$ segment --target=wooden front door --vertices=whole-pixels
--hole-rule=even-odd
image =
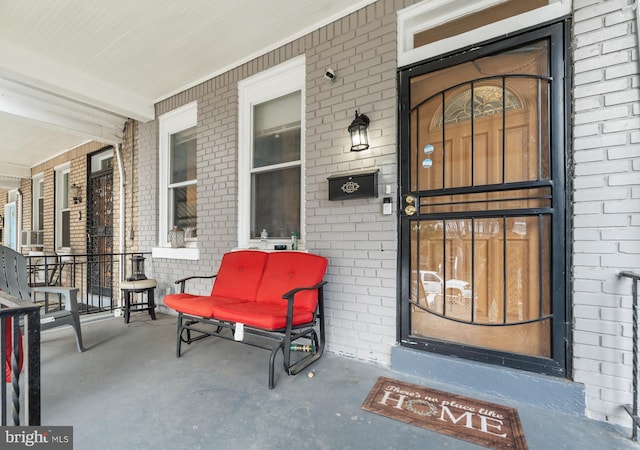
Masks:
[[[401,216],[400,223],[401,307],[400,336],[405,346],[561,375],[566,373],[564,200],[565,196],[564,87],[564,66],[556,53],[562,54],[562,24],[483,48],[475,58],[463,53],[446,65],[442,60],[401,72]]]

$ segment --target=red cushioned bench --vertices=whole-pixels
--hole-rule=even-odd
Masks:
[[[295,375],[322,356],[325,338],[323,308],[323,280],[328,262],[326,258],[305,252],[285,251],[268,252],[252,250],[241,250],[224,254],[217,275],[201,277],[197,276],[184,278],[174,282],[180,285],[180,293],[165,296],[164,304],[178,312],[177,347],[177,358],[181,355],[182,342],[189,344],[204,337],[215,336],[271,350],[269,365],[269,388],[274,389],[274,363],[278,351],[282,351],[285,372],[289,375]],[[211,294],[204,296],[185,293],[186,281],[196,278],[215,278]]]

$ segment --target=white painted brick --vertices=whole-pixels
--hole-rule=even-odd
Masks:
[[[573,180],[573,186],[577,193],[580,189],[585,189],[601,187],[605,185],[605,181],[603,176],[597,175],[593,175],[591,176],[582,176]]]
[[[576,138],[580,137],[597,135],[600,131],[599,123],[585,123],[587,124],[578,125],[574,127],[573,133]]]
[[[603,255],[601,258],[601,263],[603,267],[608,267],[613,268],[617,270],[624,269],[628,267],[637,267],[638,263],[638,255],[618,254],[616,255]]]
[[[610,106],[618,104],[629,103],[636,102],[640,100],[640,94],[637,89],[628,89],[624,91],[613,92],[605,94],[604,98],[604,102],[605,106]]]
[[[609,134],[607,135],[601,135],[592,137],[576,139],[574,143],[574,150],[589,149],[623,145],[627,143],[627,137],[623,134]]]
[[[583,359],[579,358],[574,361],[574,369],[578,371],[591,372],[595,372],[599,371],[601,363],[598,361],[591,359]]]
[[[605,361],[616,362],[620,360],[620,351],[615,349],[607,349],[603,348],[599,345],[587,345],[579,343],[574,344],[574,356],[577,358],[584,358],[599,361]],[[585,333],[579,333],[582,335],[588,335]],[[593,335],[590,332],[589,335]]]
[[[597,319],[590,319],[576,318],[574,322],[576,332],[579,331],[585,331],[602,335],[607,335],[616,337],[621,336],[621,329],[619,324],[614,322],[608,322]]]
[[[575,6],[574,20],[577,22],[586,20],[605,15],[613,12],[617,12],[624,8],[628,7],[628,3],[627,0],[609,0],[602,2],[598,2],[588,8],[579,8]]]
[[[576,40],[577,45],[580,46],[584,43],[580,41],[586,41],[585,35],[596,30],[598,30],[600,33],[597,33],[598,37],[599,40],[605,39],[599,37],[601,33],[602,29],[603,25],[603,19],[599,17],[588,19],[574,24],[574,32],[577,37]],[[596,33],[591,33],[591,35],[595,35]]]
[[[601,0],[574,0],[573,3],[574,11],[578,11],[582,9],[590,6],[598,4]]]
[[[617,253],[618,247],[616,243],[612,241],[603,241],[599,242],[588,241],[584,242],[574,242],[574,250],[576,253],[587,254],[591,253],[598,254],[608,254]]]
[[[623,91],[628,88],[628,83],[626,79],[613,79],[598,83],[594,83],[586,85],[576,86],[574,92],[575,98],[582,98],[584,97]],[[605,67],[612,64],[617,64],[627,62],[627,57],[623,60],[606,62],[602,59],[614,59],[610,58],[599,57],[583,61],[581,65],[585,66],[584,70],[590,70]]]
[[[574,61],[576,61],[596,57],[600,55],[602,46],[599,42],[591,45],[579,46],[574,50],[573,57]],[[602,78],[601,71],[597,70],[598,71],[580,72],[576,72],[574,76],[574,82],[577,84],[582,84],[597,81],[591,78],[592,77],[598,76],[598,80]]]
[[[632,173],[627,173],[613,174],[609,175],[609,185],[614,186],[623,186],[627,185],[632,186],[637,186],[640,182],[640,172]]]
[[[624,105],[620,105],[620,106],[604,108],[599,110],[577,113],[575,115],[575,122],[577,125],[596,122],[604,120],[610,121],[612,119],[628,117],[630,112],[628,107]]]
[[[620,251],[623,253],[634,253],[640,255],[640,241],[622,241],[624,242],[620,242],[619,247],[620,245]],[[638,263],[635,267],[640,267],[640,257]]]
[[[630,227],[623,229],[603,229],[601,233],[602,233],[602,239],[607,240],[609,239],[621,241],[625,240],[629,240],[631,241],[640,239],[640,235],[639,235],[637,230]]]
[[[578,112],[590,110],[602,107],[602,102],[599,97],[585,97],[574,100],[574,111]]]
[[[625,131],[638,129],[640,126],[640,118],[636,117],[626,119],[614,120],[609,119],[604,123],[603,128],[603,133],[609,133],[621,131]]]
[[[613,11],[605,16],[605,26],[612,26],[621,23],[626,22],[630,22],[634,20],[634,13],[633,8],[628,6],[616,11]],[[631,30],[628,31],[631,33]]]
[[[608,214],[625,213],[640,213],[640,202],[633,202],[628,200],[626,201],[619,201],[607,202],[604,206],[604,212]]]
[[[621,390],[615,389],[602,389],[600,399],[604,401],[609,402],[620,405],[627,404],[631,404],[633,400],[633,396],[632,393]],[[629,366],[625,369],[630,372],[631,370]]]
[[[614,174],[623,172],[629,168],[628,162],[623,160],[614,160],[606,163],[592,162],[584,163],[577,166],[574,172],[577,176],[583,175],[604,174]]]
[[[636,158],[640,157],[640,146],[629,145],[629,146],[607,149],[607,155],[608,159],[617,159]]]
[[[619,297],[615,295],[606,294],[597,292],[585,293],[578,292],[574,294],[574,298],[575,304],[587,305],[611,307],[617,307],[619,304]],[[576,269],[580,269],[579,267]]]
[[[623,188],[609,188],[607,189],[583,189],[574,193],[574,202],[591,201],[604,200],[608,201],[613,200],[628,199],[628,190]]]
[[[591,319],[596,320],[601,318],[601,308],[594,306],[575,305],[573,312],[574,317],[578,318]],[[584,287],[590,288],[596,290],[599,288],[599,283],[593,283],[596,285],[588,285]]]
[[[588,229],[582,228],[574,230],[573,236],[575,241],[596,241],[601,239],[600,232],[599,230],[590,228]]]
[[[619,51],[631,50],[635,50],[636,42],[635,35],[625,32],[620,38],[609,41],[603,43],[602,48],[603,54]],[[626,29],[628,29],[628,25],[624,24],[626,25],[621,25]]]

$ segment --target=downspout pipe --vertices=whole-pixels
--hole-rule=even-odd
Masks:
[[[23,226],[22,222],[23,210],[22,211],[23,205],[23,194],[21,189],[17,189],[16,210],[16,225],[15,229],[16,237],[16,247],[17,245],[16,251],[20,252],[22,244],[21,239]]]
[[[120,176],[119,191],[119,218],[119,235],[118,252],[120,253],[119,276],[119,281],[125,280],[126,259],[123,254],[125,251],[125,198],[126,176],[124,168],[124,164],[122,158],[122,143],[118,143],[115,147],[115,152]],[[114,316],[120,316],[121,312],[120,307],[114,310]],[[122,299],[119,295],[117,304],[122,305]]]

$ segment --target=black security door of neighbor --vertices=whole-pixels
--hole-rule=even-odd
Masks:
[[[566,23],[559,23],[402,70],[400,74],[400,185],[400,335],[402,346],[564,377],[568,373],[569,331],[567,326],[569,311],[567,272],[568,259],[567,170],[568,128]]]
[[[102,310],[111,309],[114,267],[113,248],[113,170],[111,166],[103,170],[89,174],[87,221],[87,240],[88,266],[88,292],[96,297],[92,303],[96,307]]]

